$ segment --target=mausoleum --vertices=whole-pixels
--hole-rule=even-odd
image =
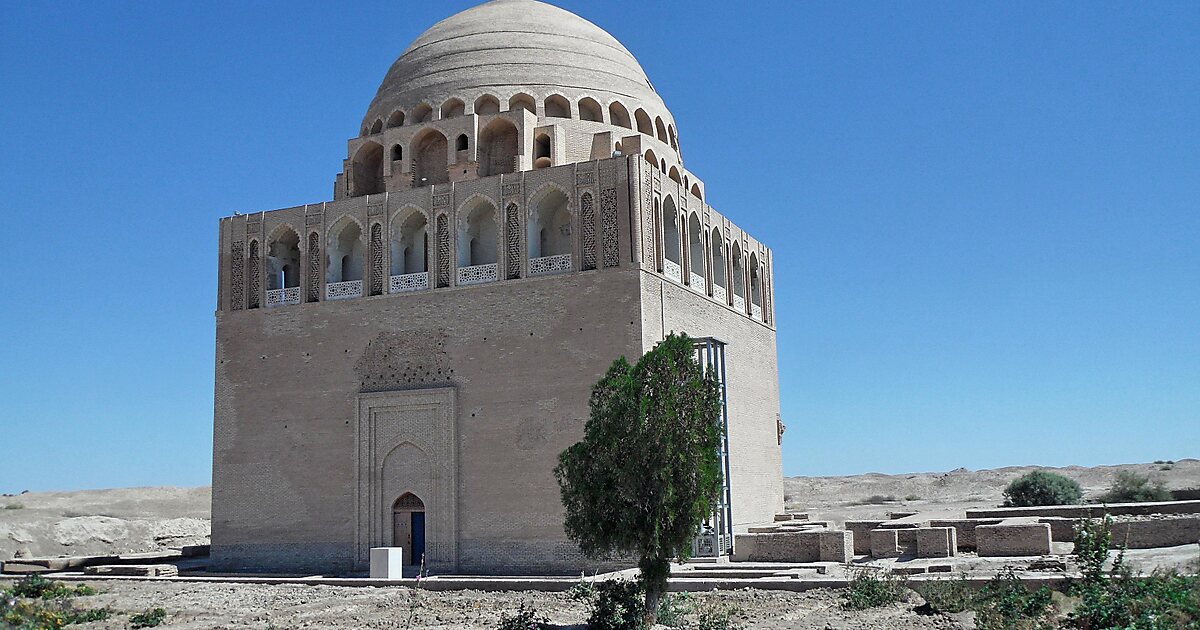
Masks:
[[[371,546],[403,546],[406,561],[441,573],[575,573],[592,566],[564,535],[558,487],[552,473],[559,452],[582,437],[591,387],[619,355],[635,359],[673,330],[710,340],[698,351],[722,377],[725,390],[727,490],[721,526],[737,530],[769,520],[783,508],[772,251],[708,203],[704,180],[686,167],[675,120],[634,56],[610,34],[570,12],[533,0],[495,0],[450,17],[419,36],[391,66],[349,144],[329,200],[278,210],[234,214],[220,220],[212,530],[212,569],[345,573],[365,569]]]

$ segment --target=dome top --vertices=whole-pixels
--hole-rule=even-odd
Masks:
[[[463,100],[468,108],[480,95],[491,94],[504,103],[515,94],[526,93],[540,100],[551,94],[561,94],[573,100],[588,95],[606,104],[618,100],[631,111],[642,106],[651,114],[671,118],[662,100],[654,90],[640,64],[626,48],[606,31],[573,13],[537,0],[494,0],[444,19],[419,36],[390,68],[365,117],[364,126],[397,110],[409,112],[424,102],[434,110],[451,97]]]

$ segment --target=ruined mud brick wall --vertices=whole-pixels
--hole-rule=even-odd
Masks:
[[[943,558],[955,556],[957,547],[956,530],[951,527],[927,527],[917,529],[915,533],[917,541],[917,558]]]
[[[852,539],[853,534],[848,531],[819,531],[811,532],[747,534],[735,534],[734,560],[741,562],[837,562],[842,563],[851,561]]]
[[[931,527],[952,527],[956,530],[957,546],[958,550],[967,551],[975,551],[976,544],[975,528],[980,525],[999,524],[1004,519],[936,519],[928,521]]]
[[[1002,523],[994,525],[982,525],[975,528],[977,554],[981,556],[1034,556],[1050,554],[1051,549],[1050,525],[1043,523]]]
[[[1079,505],[1073,506],[1050,506],[979,509],[966,510],[967,519],[995,518],[1038,517],[1096,518],[1105,514],[1114,515],[1189,514],[1200,514],[1200,500],[1194,501],[1149,502],[1135,503]]]

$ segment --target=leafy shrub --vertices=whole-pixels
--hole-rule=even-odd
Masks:
[[[20,503],[11,503],[5,505],[4,508],[6,510],[17,510],[24,509],[24,505]]]
[[[537,614],[533,608],[526,608],[524,603],[521,603],[519,610],[515,615],[510,616],[506,614],[502,615],[498,630],[543,630],[548,627],[548,620],[545,616]]]
[[[44,579],[31,581],[23,579],[12,588],[0,593],[0,626],[25,630],[54,630],[67,625],[106,620],[112,613],[108,608],[90,609],[77,609],[73,607],[70,598],[73,593],[61,585]],[[54,585],[63,588],[67,594],[45,597],[45,593],[56,593]],[[15,594],[19,590],[23,593],[36,593],[32,596]]]
[[[608,580],[593,584],[595,593],[592,599],[588,626],[590,630],[643,630],[645,626],[645,591],[639,581],[617,580]]]
[[[697,630],[741,630],[745,627],[732,617],[740,613],[740,609],[709,600],[701,607],[698,616],[696,626]]]
[[[675,628],[685,626],[685,617],[694,611],[695,607],[690,593],[684,592],[676,594],[664,594],[659,606],[657,623],[664,626]]]
[[[1102,568],[1111,550],[1111,519],[1085,521],[1076,534],[1076,553],[1083,575],[1071,592],[1080,599],[1080,603],[1068,618],[1068,624],[1080,628],[1144,628],[1157,630],[1200,627],[1200,576],[1158,571],[1147,577],[1135,577],[1129,567],[1125,565],[1123,552],[1118,553],[1109,572]]]
[[[151,627],[156,627],[162,623],[165,619],[167,614],[163,608],[154,608],[130,616],[130,622],[131,628],[137,629]]]
[[[872,495],[850,504],[852,505],[879,505],[888,503],[897,502],[897,498],[893,495]]]
[[[859,610],[888,605],[904,600],[907,586],[904,580],[891,574],[880,574],[868,569],[861,569],[853,574],[843,595],[843,607],[848,609]]]
[[[1082,490],[1077,482],[1060,474],[1043,471],[1032,471],[1012,481],[1003,492],[1005,498],[1004,507],[1019,507],[1078,504],[1082,498]]]
[[[926,608],[928,613],[956,613],[968,610],[973,606],[976,593],[962,576],[949,580],[943,580],[927,581],[914,584],[912,588],[926,600]]]
[[[96,591],[87,585],[79,585],[73,588],[67,586],[61,582],[49,580],[39,574],[31,574],[16,582],[10,589],[12,596],[39,599],[54,599],[94,595]]]
[[[1101,501],[1107,503],[1119,503],[1161,501],[1169,501],[1172,497],[1161,480],[1152,482],[1150,478],[1132,471],[1121,471],[1108,491],[1100,497]]]
[[[1011,568],[1006,568],[980,590],[974,599],[973,607],[977,614],[977,626],[983,630],[1033,629],[1047,627],[1052,597],[1050,589],[1044,586],[1033,591],[1029,590],[1015,574]]]

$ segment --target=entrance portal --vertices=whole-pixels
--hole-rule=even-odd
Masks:
[[[393,505],[393,546],[402,547],[405,565],[415,565],[420,564],[425,552],[425,510],[423,500],[411,493],[405,493],[396,500]]]

